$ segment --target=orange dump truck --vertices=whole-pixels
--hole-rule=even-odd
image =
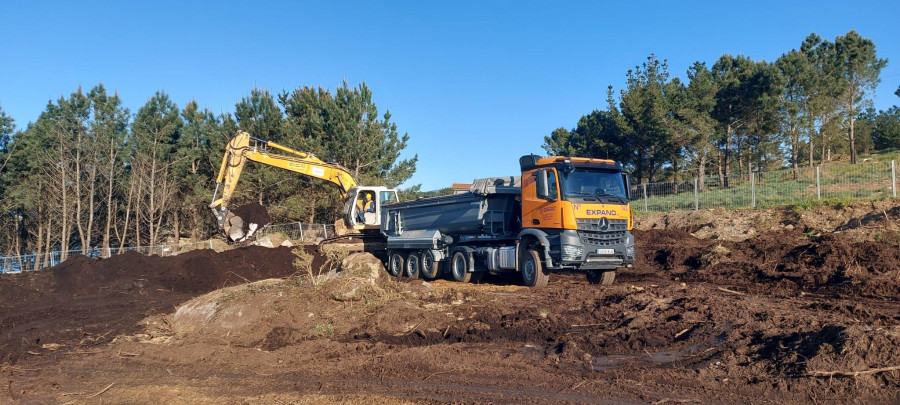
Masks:
[[[381,232],[387,238],[388,270],[394,276],[434,278],[446,271],[455,280],[464,282],[479,278],[486,272],[520,272],[525,286],[546,286],[551,271],[560,270],[584,271],[592,282],[612,284],[618,269],[632,266],[635,259],[632,212],[629,205],[629,180],[620,163],[610,160],[570,157],[543,157],[528,155],[520,158],[521,176],[499,177],[476,180],[467,193],[385,204],[381,212]]]

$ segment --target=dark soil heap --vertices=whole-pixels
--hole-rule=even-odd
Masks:
[[[108,342],[118,334],[138,330],[137,322],[147,315],[170,312],[176,305],[197,295],[224,287],[262,279],[290,276],[296,272],[293,262],[295,258],[290,248],[269,248],[250,246],[218,253],[210,250],[198,250],[171,257],[145,256],[133,252],[98,260],[76,254],[53,268],[31,273],[4,275],[0,278],[0,333],[0,363],[15,363],[18,357],[46,343],[61,343],[73,346]],[[307,247],[310,254],[317,255],[315,248]]]
[[[251,203],[238,207],[231,211],[233,214],[242,218],[244,222],[244,227],[246,231],[250,223],[256,223],[260,228],[270,223],[270,218],[265,207],[257,203]]]
[[[672,276],[686,281],[705,282],[742,287],[744,291],[792,296],[801,291],[855,296],[900,297],[900,284],[897,279],[900,269],[900,247],[894,244],[879,242],[857,242],[844,240],[837,233],[811,236],[795,231],[771,232],[740,242],[699,239],[681,229],[651,231],[634,231],[638,243],[640,256],[635,266],[637,271]]]

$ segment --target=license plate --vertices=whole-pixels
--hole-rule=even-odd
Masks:
[[[614,254],[614,249],[596,249],[596,254],[604,254],[609,255]]]

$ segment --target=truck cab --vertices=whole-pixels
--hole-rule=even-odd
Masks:
[[[630,267],[635,261],[634,237],[630,232],[633,227],[633,214],[629,205],[629,180],[620,163],[610,160],[567,157],[543,157],[528,155],[520,159],[522,174],[522,232],[520,236],[520,248],[538,250],[542,267],[549,269],[574,269],[600,273],[600,277],[613,277],[602,273],[621,267]]]

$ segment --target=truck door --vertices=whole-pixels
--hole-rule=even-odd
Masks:
[[[562,228],[562,218],[559,206],[559,196],[558,177],[555,168],[549,167],[526,172],[522,177],[522,228]]]

